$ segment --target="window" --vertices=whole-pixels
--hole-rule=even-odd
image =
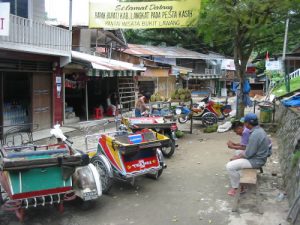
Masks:
[[[9,2],[10,4],[10,13],[21,17],[28,18],[28,0],[0,0],[0,2]]]

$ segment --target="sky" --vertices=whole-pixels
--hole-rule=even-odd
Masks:
[[[69,23],[69,0],[45,0],[45,7],[46,11],[48,14],[48,18],[56,18],[59,24],[67,25],[68,27]],[[73,0],[73,9],[72,24],[75,25],[88,25],[89,1],[90,0]]]

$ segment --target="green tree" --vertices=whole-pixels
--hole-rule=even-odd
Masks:
[[[218,49],[226,48],[226,54],[231,52],[234,57],[236,72],[236,76],[239,78],[242,90],[244,86],[246,66],[253,51],[261,52],[271,47],[275,51],[279,50],[283,45],[283,40],[286,17],[290,16],[290,24],[294,33],[299,35],[299,14],[300,0],[206,0],[202,2],[202,7],[198,27],[199,33],[203,36],[205,41],[213,48]],[[238,117],[244,116],[244,106],[242,100],[244,96],[242,92],[239,96]]]
[[[208,49],[206,44],[203,41],[198,35],[196,29],[190,28],[183,28],[179,29],[174,28],[170,29],[152,29],[130,30],[126,30],[125,33],[128,43],[143,44],[156,45],[160,45],[164,44],[168,46],[180,46],[192,50],[204,52]]]

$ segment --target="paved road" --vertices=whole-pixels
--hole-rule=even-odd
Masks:
[[[121,225],[133,224],[144,225],[170,225],[179,224],[183,225],[206,224],[215,224],[219,225],[228,224],[233,225],[280,224],[285,224],[283,219],[285,214],[279,213],[275,219],[276,223],[262,223],[262,218],[251,213],[255,205],[251,202],[246,204],[243,216],[238,216],[231,213],[231,208],[232,198],[226,195],[228,187],[228,182],[224,165],[232,153],[224,147],[226,142],[230,137],[234,136],[233,133],[217,134],[203,134],[196,129],[193,135],[186,134],[185,137],[178,141],[179,147],[173,157],[167,160],[168,167],[163,173],[159,180],[154,180],[144,177],[138,178],[134,187],[127,183],[115,183],[109,195],[105,195],[92,204],[86,205],[79,201],[70,202],[65,205],[65,210],[64,214],[60,214],[52,207],[33,209],[26,211],[25,225]],[[19,224],[13,213],[8,213],[0,212],[0,225],[12,225]],[[75,142],[79,143],[82,137],[75,137]],[[286,210],[287,205],[282,205]],[[270,222],[272,219],[265,219]],[[278,211],[282,211],[281,207]]]

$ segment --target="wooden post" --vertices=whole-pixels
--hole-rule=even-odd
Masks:
[[[62,88],[61,86],[62,90],[63,105],[63,119],[62,123],[64,124],[65,122],[65,118],[66,120],[65,115],[65,74],[63,71],[62,78]]]
[[[86,119],[88,122],[89,118],[88,103],[88,83],[89,82],[85,81],[85,100],[86,114]]]
[[[190,106],[191,113],[190,124],[190,134],[192,134],[193,128],[193,116],[192,109],[193,101],[191,97]]]

